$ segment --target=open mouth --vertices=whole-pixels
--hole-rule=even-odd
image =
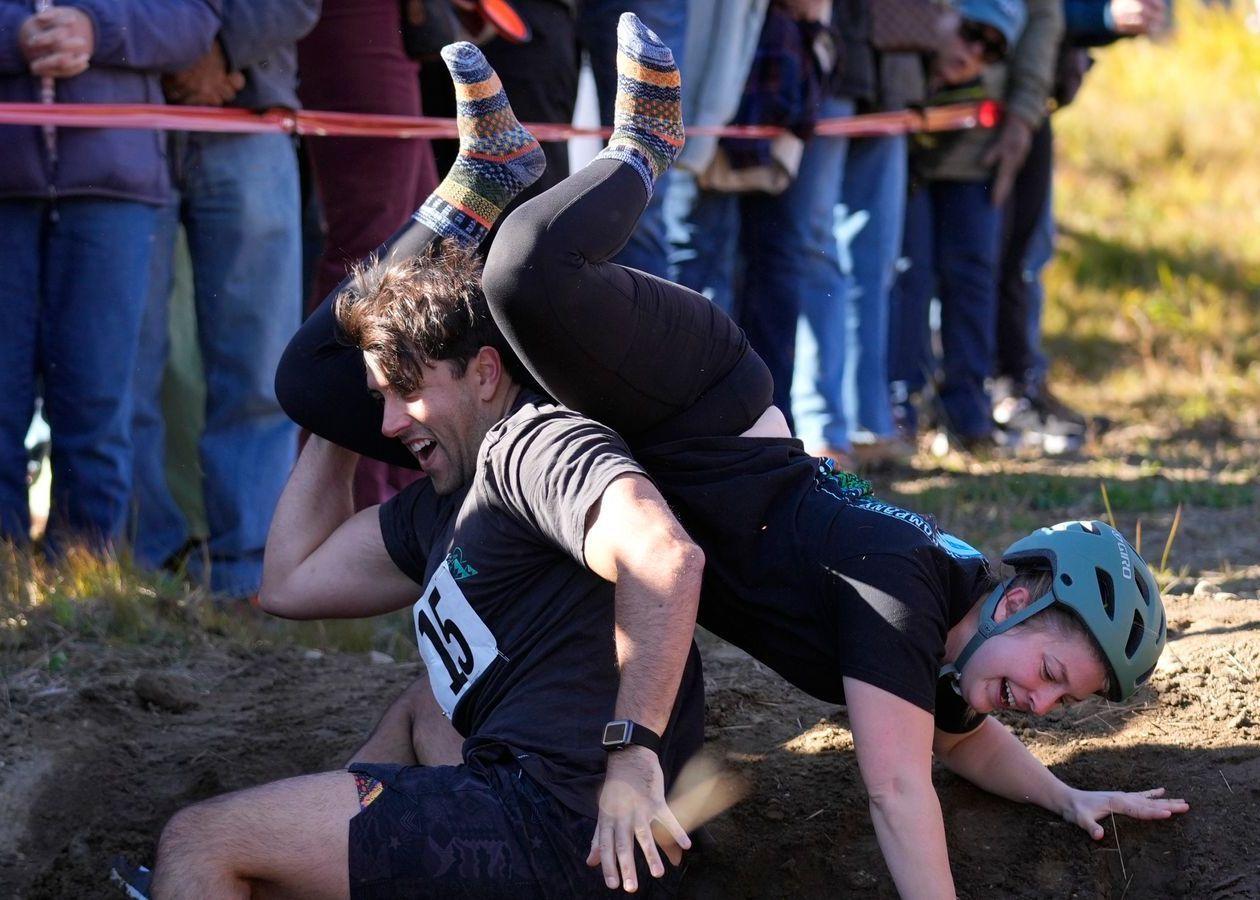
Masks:
[[[406,447],[416,458],[423,468],[430,461],[437,447],[436,441],[428,439],[407,442]]]
[[[1003,704],[1005,708],[1012,709],[1016,708],[1016,702],[1013,690],[1008,679],[1003,678],[1001,684],[1001,696]]]

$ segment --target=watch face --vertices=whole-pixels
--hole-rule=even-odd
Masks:
[[[613,746],[623,744],[628,736],[629,727],[627,722],[623,721],[609,722],[605,727],[602,743],[605,746]]]

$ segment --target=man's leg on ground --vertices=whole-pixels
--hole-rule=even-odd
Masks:
[[[313,898],[343,898],[349,895],[348,823],[360,810],[355,777],[346,771],[293,778],[211,799],[178,812],[164,828],[159,844],[152,893],[157,900],[251,897],[255,888],[265,895]]]
[[[352,756],[349,766],[361,763],[386,763],[429,766],[456,765],[462,761],[462,738],[443,714],[433,695],[426,674],[402,692],[391,704],[374,727],[368,739]]]

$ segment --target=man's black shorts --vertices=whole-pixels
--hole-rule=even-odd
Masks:
[[[564,807],[513,763],[432,767],[356,763],[349,768],[359,784],[361,811],[349,821],[349,886],[352,898],[503,898],[507,899],[609,897],[600,872],[585,865],[596,822]],[[682,872],[669,866],[663,880],[651,879],[640,857],[640,895],[672,895]]]

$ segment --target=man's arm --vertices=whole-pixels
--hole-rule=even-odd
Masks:
[[[584,548],[586,564],[592,571],[615,584],[616,647],[621,676],[614,716],[632,720],[661,735],[667,725],[692,641],[704,561],[702,551],[688,537],[653,484],[642,475],[623,475],[612,482],[589,513]],[[666,851],[674,858],[691,843],[665,802],[663,774],[656,754],[640,746],[611,753],[599,810],[599,819],[588,864],[600,864],[609,888],[637,889],[633,849],[636,839],[656,878],[665,872],[650,828],[658,820],[672,836],[672,843],[662,835]]]
[[[1046,768],[1010,730],[993,717],[986,717],[980,727],[963,736],[937,732],[933,750],[949,770],[987,791],[1017,802],[1036,804],[1059,815],[1067,822],[1078,825],[1097,840],[1105,835],[1098,820],[1114,812],[1141,819],[1161,819],[1189,809],[1184,799],[1162,799],[1163,787],[1144,792],[1082,791],[1067,785]]]
[[[379,507],[374,506],[354,514],[350,484],[359,456],[312,434],[307,441],[277,505],[267,538],[260,603],[264,610],[280,617],[300,619],[372,616],[406,606],[418,596],[421,587],[399,570],[386,551],[379,523]]]
[[[883,689],[849,677],[842,678],[859,769],[869,796],[870,811],[880,847],[901,898],[951,898],[955,896],[941,811],[931,777],[933,724],[932,714]]]

